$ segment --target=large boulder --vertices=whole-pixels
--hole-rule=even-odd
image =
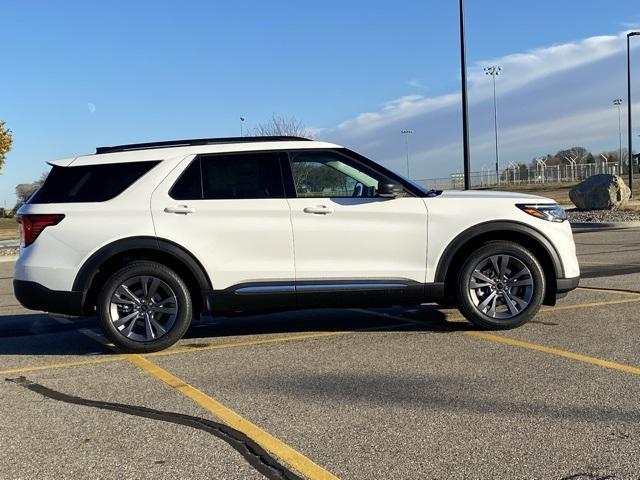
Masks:
[[[616,175],[604,174],[598,174],[588,178],[570,190],[569,195],[570,199],[578,209],[589,210],[599,210],[604,209],[613,210],[623,208],[627,203],[631,194],[630,190],[621,177]]]

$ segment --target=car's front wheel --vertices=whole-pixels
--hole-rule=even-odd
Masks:
[[[505,329],[517,327],[525,323],[535,316],[543,302],[546,287],[544,274],[539,261],[530,251],[518,244],[506,241],[494,241],[486,244],[473,252],[463,264],[458,276],[457,295],[459,309],[468,320],[481,327],[493,329]]]
[[[165,349],[180,339],[189,327],[192,319],[192,304],[188,288],[179,275],[164,265],[150,261],[136,261],[114,273],[105,283],[99,295],[97,309],[98,317],[108,338],[121,349],[128,352],[144,353]]]

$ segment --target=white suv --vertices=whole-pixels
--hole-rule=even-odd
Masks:
[[[54,161],[47,181],[17,213],[23,237],[14,280],[15,297],[27,308],[74,316],[97,315],[112,342],[126,351],[147,352],[166,348],[182,337],[193,319],[207,313],[227,315],[316,307],[367,307],[429,303],[456,304],[467,319],[483,327],[497,329],[517,327],[533,317],[542,304],[554,305],[556,299],[579,285],[579,270],[571,229],[563,210],[551,200],[522,194],[472,191],[427,191],[358,154],[337,145],[292,137],[246,137],[151,143],[98,148],[96,154]]]

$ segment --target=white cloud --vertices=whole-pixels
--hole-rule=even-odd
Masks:
[[[593,63],[625,50],[625,33],[614,36],[595,36],[579,41],[532,50],[526,53],[518,53],[485,62],[479,62],[470,70],[469,81],[472,89],[479,90],[486,94],[489,90],[482,67],[488,64],[499,64],[503,69],[501,81],[503,91],[522,87],[541,78],[561,73],[584,65]]]
[[[408,120],[421,114],[428,113],[449,106],[455,105],[461,95],[457,93],[455,94],[446,95],[435,97],[425,97],[417,95],[404,96],[386,103],[381,108],[378,112],[373,112],[363,113],[359,115],[354,119],[345,121],[338,126],[338,130],[346,131],[349,130],[356,135],[365,133],[377,128],[383,127],[390,123]]]
[[[419,80],[417,79],[411,79],[406,82],[407,85],[413,88],[419,89],[423,89],[427,87]]]
[[[498,79],[501,157],[508,161],[528,162],[535,156],[578,145],[594,149],[617,148],[618,138],[617,111],[610,105],[613,98],[626,98],[626,31],[616,35],[591,37],[578,41],[531,50],[475,63],[469,70],[469,79],[472,155],[472,167],[477,170],[493,157],[493,137],[492,84],[481,68],[491,64],[500,65],[503,70]],[[404,128],[412,128],[415,133],[411,136],[412,170],[416,176],[424,178],[446,176],[461,165],[461,145],[460,92],[436,96],[408,95],[387,102],[374,111],[363,113],[321,133],[322,137],[357,149],[402,172],[403,141],[398,132]]]
[[[91,114],[95,113],[96,109],[96,106],[92,103],[88,103],[87,106],[88,110]]]

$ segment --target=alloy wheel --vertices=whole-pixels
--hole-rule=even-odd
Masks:
[[[483,314],[496,319],[510,319],[518,315],[528,307],[533,297],[535,285],[531,271],[521,260],[511,255],[503,254],[499,255],[493,255],[482,260],[475,266],[470,277],[468,287],[471,300],[477,310]]]
[[[117,287],[110,300],[110,317],[116,330],[122,335],[131,340],[143,342],[153,341],[162,337],[171,330],[176,320],[179,310],[177,297],[172,288],[165,281],[153,276],[135,276],[124,281]]]

